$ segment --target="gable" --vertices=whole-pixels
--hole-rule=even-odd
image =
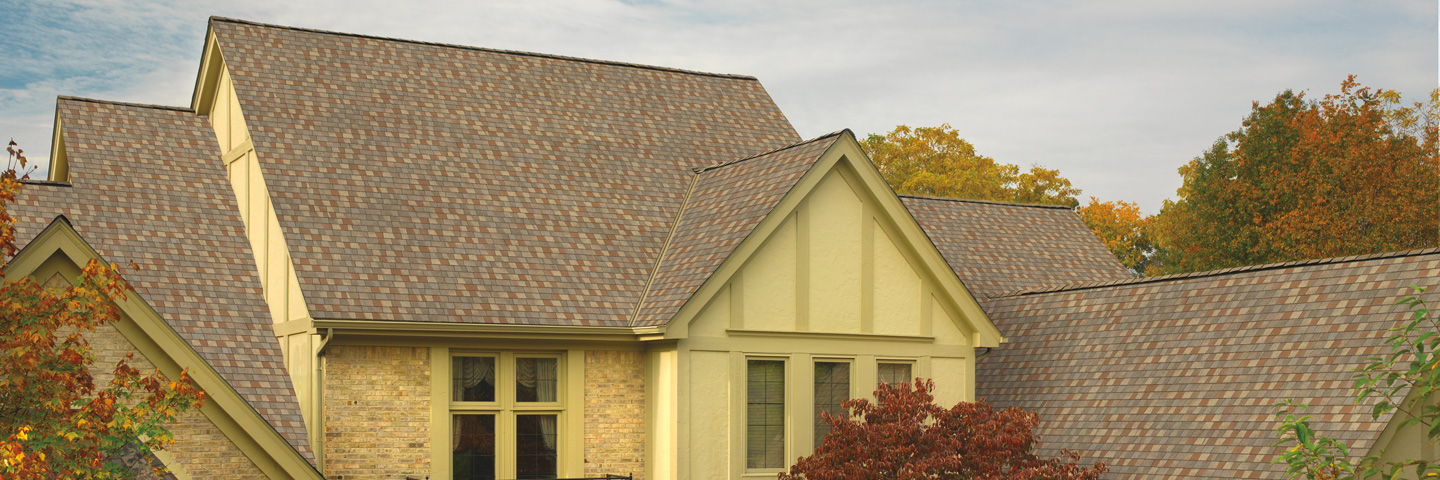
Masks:
[[[121,316],[117,321],[86,334],[99,360],[113,363],[126,353],[140,353],[133,366],[156,368],[167,378],[177,378],[185,371],[206,394],[206,401],[199,410],[203,418],[192,411],[180,416],[170,428],[184,444],[177,444],[170,452],[157,455],[167,464],[198,474],[205,472],[207,466],[224,465],[233,468],[247,469],[272,478],[320,478],[319,474],[302,454],[283,436],[209,363],[136,292],[116,302]],[[80,266],[92,260],[105,261],[80,236],[63,216],[58,218],[26,244],[6,266],[4,273],[6,282],[30,277],[49,286],[68,285],[80,276]],[[96,362],[98,368],[107,368]]]
[[[1003,340],[979,307],[865,157],[851,134],[845,131],[683,306],[669,325],[666,337],[683,338],[689,335],[713,335],[728,330],[942,337],[958,345],[992,346]]]
[[[215,137],[205,118],[183,108],[148,106],[63,97],[56,102],[69,166],[69,182],[30,183],[21,188],[13,204],[17,244],[30,247],[57,217],[65,216],[103,258],[111,262],[142,267],[124,274],[140,298],[225,379],[237,379],[234,389],[304,457],[311,455],[299,406],[272,331],[255,266],[223,167],[217,160]]]

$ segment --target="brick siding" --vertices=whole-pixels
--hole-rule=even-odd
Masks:
[[[173,434],[176,443],[165,449],[180,465],[170,467],[175,470],[187,472],[191,478],[204,479],[247,479],[266,478],[256,465],[207,418],[199,410],[192,409],[181,414],[175,421],[165,427]],[[134,353],[134,358],[127,363],[143,373],[153,372],[155,367],[111,325],[104,325],[84,334],[91,347],[96,359],[91,368],[95,384],[102,387],[110,382],[114,365],[128,353]]]
[[[325,353],[324,405],[325,433],[325,474],[327,478],[341,478],[345,480],[413,478],[426,478],[430,470],[430,374],[428,348],[355,346],[330,346]]]
[[[585,373],[585,472],[587,476],[600,476],[606,474],[634,474],[637,480],[644,478],[645,433],[645,396],[644,373],[645,357],[642,352],[620,351],[587,351]]]

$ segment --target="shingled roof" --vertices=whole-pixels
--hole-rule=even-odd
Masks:
[[[677,223],[649,291],[636,319],[636,326],[665,324],[780,201],[835,142],[843,132],[836,132],[818,138],[763,154],[698,170],[693,189]]]
[[[629,326],[697,169],[772,150],[801,140],[755,78],[315,31],[213,18],[211,26],[232,78],[311,316],[324,319]]]
[[[1409,285],[1433,286],[1440,273],[1440,249],[1289,263],[1046,289],[994,299],[986,312],[1010,341],[979,361],[976,396],[1000,405],[1018,405],[1040,413],[1040,433],[1051,453],[1060,447],[1080,450],[1086,458],[1108,462],[1114,479],[1169,478],[1283,478],[1283,466],[1273,465],[1275,434],[1274,403],[1287,399],[1311,405],[1315,428],[1346,442],[1361,455],[1376,442],[1388,419],[1371,420],[1371,402],[1355,405],[1351,376],[1365,358],[1385,352],[1385,332],[1407,316],[1408,310],[1393,303],[1409,293]]]
[[[301,414],[276,341],[252,255],[223,164],[218,161],[216,137],[205,119],[186,109],[135,105],[62,97],[57,106],[69,161],[70,184],[41,183],[24,186],[9,210],[16,216],[17,245],[26,245],[58,216],[64,216],[78,233],[108,262],[141,267],[122,272],[138,294],[206,361],[297,450],[313,463]]]
[[[1063,206],[1025,204],[906,195],[899,195],[902,201],[970,291],[984,305],[989,304],[986,298],[1025,289],[1127,279],[1134,278],[1104,246],[1072,210]]]

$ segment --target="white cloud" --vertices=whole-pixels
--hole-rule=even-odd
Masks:
[[[76,2],[39,7],[24,28],[53,40],[25,45],[35,56],[0,58],[0,65],[18,65],[38,80],[17,89],[0,90],[0,134],[13,132],[36,152],[48,144],[53,98],[57,92],[180,106],[189,100],[206,17],[213,14],[287,25],[451,43],[579,56],[757,76],[804,137],[848,127],[860,134],[886,131],[898,124],[923,125],[952,124],[984,153],[1006,162],[1057,168],[1089,194],[1106,199],[1131,199],[1153,213],[1180,183],[1175,169],[1207,148],[1219,136],[1238,127],[1252,100],[1266,101],[1285,88],[1333,92],[1346,74],[1358,74],[1364,84],[1396,89],[1417,98],[1437,86],[1436,4],[1426,0],[1373,3],[1228,0],[1208,2],[1157,2],[1140,0],[987,2],[735,1],[633,1],[425,2],[363,1],[148,2],[128,1]]]

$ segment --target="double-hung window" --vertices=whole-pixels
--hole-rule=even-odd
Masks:
[[[783,469],[786,465],[786,413],[785,360],[751,359],[747,361],[746,469],[753,470]]]
[[[563,411],[560,372],[561,358],[557,355],[500,353],[496,354],[457,354],[451,358],[450,400],[452,459],[451,477],[456,480],[493,480],[499,478],[532,479],[548,479],[557,477],[560,415]]]
[[[913,379],[913,364],[909,362],[888,362],[882,361],[877,363],[877,379],[879,384],[909,384]]]
[[[813,397],[814,433],[814,447],[818,449],[833,426],[823,420],[822,413],[828,413],[833,417],[847,417],[848,411],[841,407],[841,403],[850,399],[851,377],[851,363],[847,361],[828,360],[817,360],[814,364],[814,393]]]

